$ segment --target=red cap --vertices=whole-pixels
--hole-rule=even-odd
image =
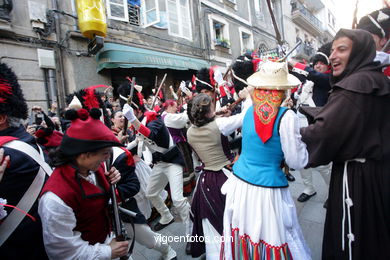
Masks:
[[[109,128],[100,121],[99,118],[101,114],[99,110],[93,108],[90,113],[91,113],[89,117],[85,109],[81,109],[76,112],[71,112],[74,119],[73,119],[71,124],[63,138],[60,149],[67,155],[75,155],[87,152],[94,151],[104,148],[114,146],[123,146]]]

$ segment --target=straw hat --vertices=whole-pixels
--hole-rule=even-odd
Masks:
[[[259,64],[259,70],[250,76],[247,80],[248,84],[256,88],[276,90],[286,90],[301,84],[300,80],[296,77],[288,73],[288,68],[286,62],[278,62],[266,61],[263,63]]]

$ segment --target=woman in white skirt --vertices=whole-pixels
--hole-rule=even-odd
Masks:
[[[308,158],[306,146],[300,139],[298,119],[294,112],[281,106],[285,90],[300,84],[299,80],[293,76],[288,74],[287,63],[267,62],[261,63],[258,71],[248,78],[248,85],[256,87],[252,94],[253,106],[249,108],[244,117],[242,129],[242,152],[238,160],[233,167],[233,173],[222,187],[222,192],[226,194],[226,204],[224,214],[224,248],[221,252],[221,259],[311,259],[310,251],[304,240],[298,221],[295,206],[288,188],[288,183],[280,167],[283,160],[292,168],[297,169],[303,168],[307,164]]]

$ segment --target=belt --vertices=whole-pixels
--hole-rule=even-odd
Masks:
[[[349,189],[347,171],[348,163],[351,162],[355,161],[356,162],[365,163],[366,159],[362,158],[355,158],[357,159],[353,159],[345,161],[344,165],[343,178],[343,187],[342,191],[343,201],[343,207],[342,228],[342,251],[344,251],[345,243],[344,234],[345,236],[345,214],[347,211],[348,223],[348,233],[347,235],[348,239],[349,259],[352,260],[352,243],[354,240],[354,234],[352,233],[351,220],[350,208],[353,206],[353,202],[349,194]]]

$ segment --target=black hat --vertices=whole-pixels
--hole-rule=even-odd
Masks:
[[[198,71],[196,75],[196,92],[200,93],[202,91],[201,90],[205,89],[210,91],[214,91],[215,90],[214,87],[215,82],[211,82],[214,81],[213,76],[213,71],[210,71],[211,68],[203,68],[199,70]]]
[[[236,77],[233,77],[233,81],[235,92],[238,93],[248,85],[236,78],[237,77],[238,77],[244,80],[245,80],[255,72],[256,65],[251,58],[251,60],[244,60],[240,59],[241,55],[233,65],[232,68],[233,72]]]
[[[15,74],[6,64],[0,62],[0,114],[4,114],[8,116],[23,119],[27,119],[28,115],[28,108],[23,94]]]
[[[320,61],[327,65],[330,65],[329,57],[332,44],[333,43],[330,42],[326,43],[319,48],[317,52],[312,58],[312,62],[313,66],[318,62]]]
[[[142,91],[142,87],[136,85],[134,91],[133,90],[132,102],[131,106],[135,109],[143,111],[145,111],[145,109],[143,101],[144,98],[141,91]],[[126,82],[124,83],[123,83],[119,86],[117,91],[120,96],[120,104],[122,108],[127,101],[128,98],[130,94],[131,88],[131,84],[130,82]]]
[[[357,29],[362,29],[367,31],[380,37],[381,38],[388,38],[389,34],[390,24],[390,8],[382,8],[384,9],[377,10],[361,18],[357,26]]]
[[[73,103],[74,97],[77,97],[78,101],[80,101],[82,108],[87,109],[85,110],[89,111],[93,108],[101,109],[103,114],[104,122],[104,123],[107,127],[111,127],[111,122],[110,118],[106,109],[106,106],[101,97],[100,93],[95,90],[98,88],[108,88],[108,86],[104,85],[97,85],[95,86],[91,86],[84,89],[82,89],[67,96],[67,104],[70,105],[72,101]]]

